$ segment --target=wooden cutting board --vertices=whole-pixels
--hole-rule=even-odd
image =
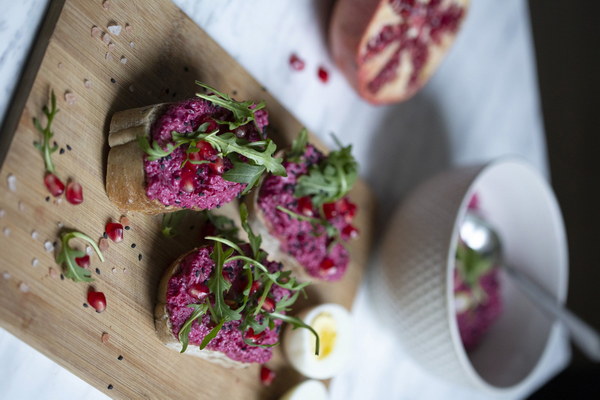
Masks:
[[[17,127],[0,172],[0,246],[3,256],[0,262],[0,325],[102,391],[116,398],[188,399],[192,398],[265,399],[279,397],[285,390],[303,379],[290,368],[278,348],[268,365],[279,373],[272,387],[264,388],[259,381],[259,366],[240,370],[227,370],[204,361],[169,350],[160,343],[154,331],[153,310],[157,285],[163,270],[180,254],[198,244],[200,230],[190,222],[178,240],[164,238],[159,231],[161,218],[129,213],[131,230],[125,232],[125,241],[109,246],[104,264],[92,255],[92,270],[99,268],[92,286],[106,294],[108,307],[101,315],[83,306],[90,285],[54,278],[50,270],[61,271],[54,261],[55,250],[45,248],[57,240],[60,229],[75,229],[100,239],[107,221],[119,219],[124,213],[109,202],[104,187],[106,169],[108,124],[115,111],[194,96],[194,80],[200,80],[240,99],[266,100],[275,140],[279,146],[287,146],[302,126],[273,97],[180,10],[169,1],[111,1],[110,9],[103,9],[101,1],[53,0],[35,50],[5,127],[13,122]],[[336,302],[350,308],[366,264],[372,229],[373,198],[365,184],[360,181],[350,195],[359,207],[356,224],[362,233],[350,246],[352,261],[349,271],[341,282],[316,284],[308,289],[309,297],[294,309],[324,302]],[[43,184],[44,166],[41,155],[31,143],[41,138],[32,123],[32,117],[44,118],[41,109],[48,101],[50,89],[56,93],[60,110],[54,122],[55,139],[62,151],[53,154],[58,175],[65,181],[70,177],[83,184],[85,201],[76,206],[50,198]],[[93,25],[105,32],[111,22],[132,27],[111,38],[112,47],[90,34]],[[111,336],[107,344],[100,341],[104,331]],[[70,105],[65,98],[65,93],[71,93],[74,100]],[[18,107],[21,98],[25,107]]]

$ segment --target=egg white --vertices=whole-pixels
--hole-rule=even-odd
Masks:
[[[307,380],[295,386],[289,390],[282,396],[280,400],[327,400],[328,398],[327,388],[325,386],[321,381],[315,380]]]

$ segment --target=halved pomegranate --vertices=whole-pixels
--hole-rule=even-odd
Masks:
[[[363,98],[374,104],[386,104],[406,100],[416,93],[427,81],[431,75],[437,68],[454,39],[465,16],[469,0],[338,0],[333,12],[329,30],[330,46],[334,60],[351,84]]]

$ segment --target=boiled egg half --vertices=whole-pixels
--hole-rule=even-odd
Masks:
[[[351,356],[352,344],[352,334],[351,315],[345,308],[337,304],[327,303],[303,311],[298,316],[304,323],[312,327],[320,337],[320,350],[318,355],[315,354],[316,346],[316,340],[314,335],[309,329],[294,328],[288,324],[284,336],[284,350],[287,358],[292,366],[300,373],[310,378],[319,379],[328,379],[339,373],[347,364]]]
[[[326,386],[321,381],[315,380],[307,380],[293,387],[289,390],[283,395],[280,400],[328,400],[328,395]]]

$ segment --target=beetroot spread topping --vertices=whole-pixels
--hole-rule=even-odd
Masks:
[[[168,284],[167,297],[167,309],[173,332],[177,337],[182,326],[191,315],[194,310],[187,305],[200,303],[196,289],[206,285],[215,265],[210,256],[212,249],[206,246],[189,255],[181,262],[179,271],[171,277]],[[221,352],[233,360],[248,363],[265,363],[271,358],[272,351],[271,347],[260,347],[249,345],[244,342],[244,336],[251,336],[240,331],[241,320],[226,322],[215,338],[209,342],[206,349]],[[235,261],[224,265],[223,271],[227,279],[231,281],[232,291],[226,295],[226,301],[236,302],[240,296],[244,285],[242,270],[243,261]],[[189,335],[189,344],[199,345],[207,334],[216,326],[211,320],[211,316],[208,313],[201,317],[201,322],[195,321],[192,325]],[[255,343],[261,345],[270,345],[278,342],[281,320],[275,320],[273,329],[266,328],[258,338],[254,338]],[[277,302],[291,294],[289,290],[273,285],[268,295]],[[281,264],[273,262],[264,262],[271,272],[275,272],[281,269]],[[258,319],[262,318],[259,314]]]
[[[165,205],[183,208],[212,209],[229,202],[252,187],[264,171],[280,174],[284,173],[280,161],[272,157],[276,147],[272,141],[263,137],[263,131],[268,122],[268,115],[264,108],[264,103],[238,102],[208,86],[199,84],[214,94],[198,94],[199,99],[189,99],[172,105],[160,116],[152,127],[151,137],[152,145],[146,137],[140,138],[140,145],[147,154],[144,165],[146,176],[146,193],[148,198],[159,201]]]
[[[266,224],[271,234],[279,240],[281,249],[295,258],[305,269],[308,274],[316,278],[333,281],[341,279],[347,268],[349,260],[349,254],[342,242],[356,236],[359,231],[350,224],[356,212],[356,207],[344,194],[350,189],[353,179],[348,179],[346,191],[328,197],[320,192],[312,194],[302,188],[302,180],[309,181],[317,178],[324,182],[336,180],[327,176],[329,160],[313,146],[305,143],[302,147],[303,153],[292,156],[288,152],[288,158],[284,163],[287,173],[287,177],[268,175],[262,184],[258,198],[258,205],[263,213]],[[340,157],[332,152],[329,157]]]

